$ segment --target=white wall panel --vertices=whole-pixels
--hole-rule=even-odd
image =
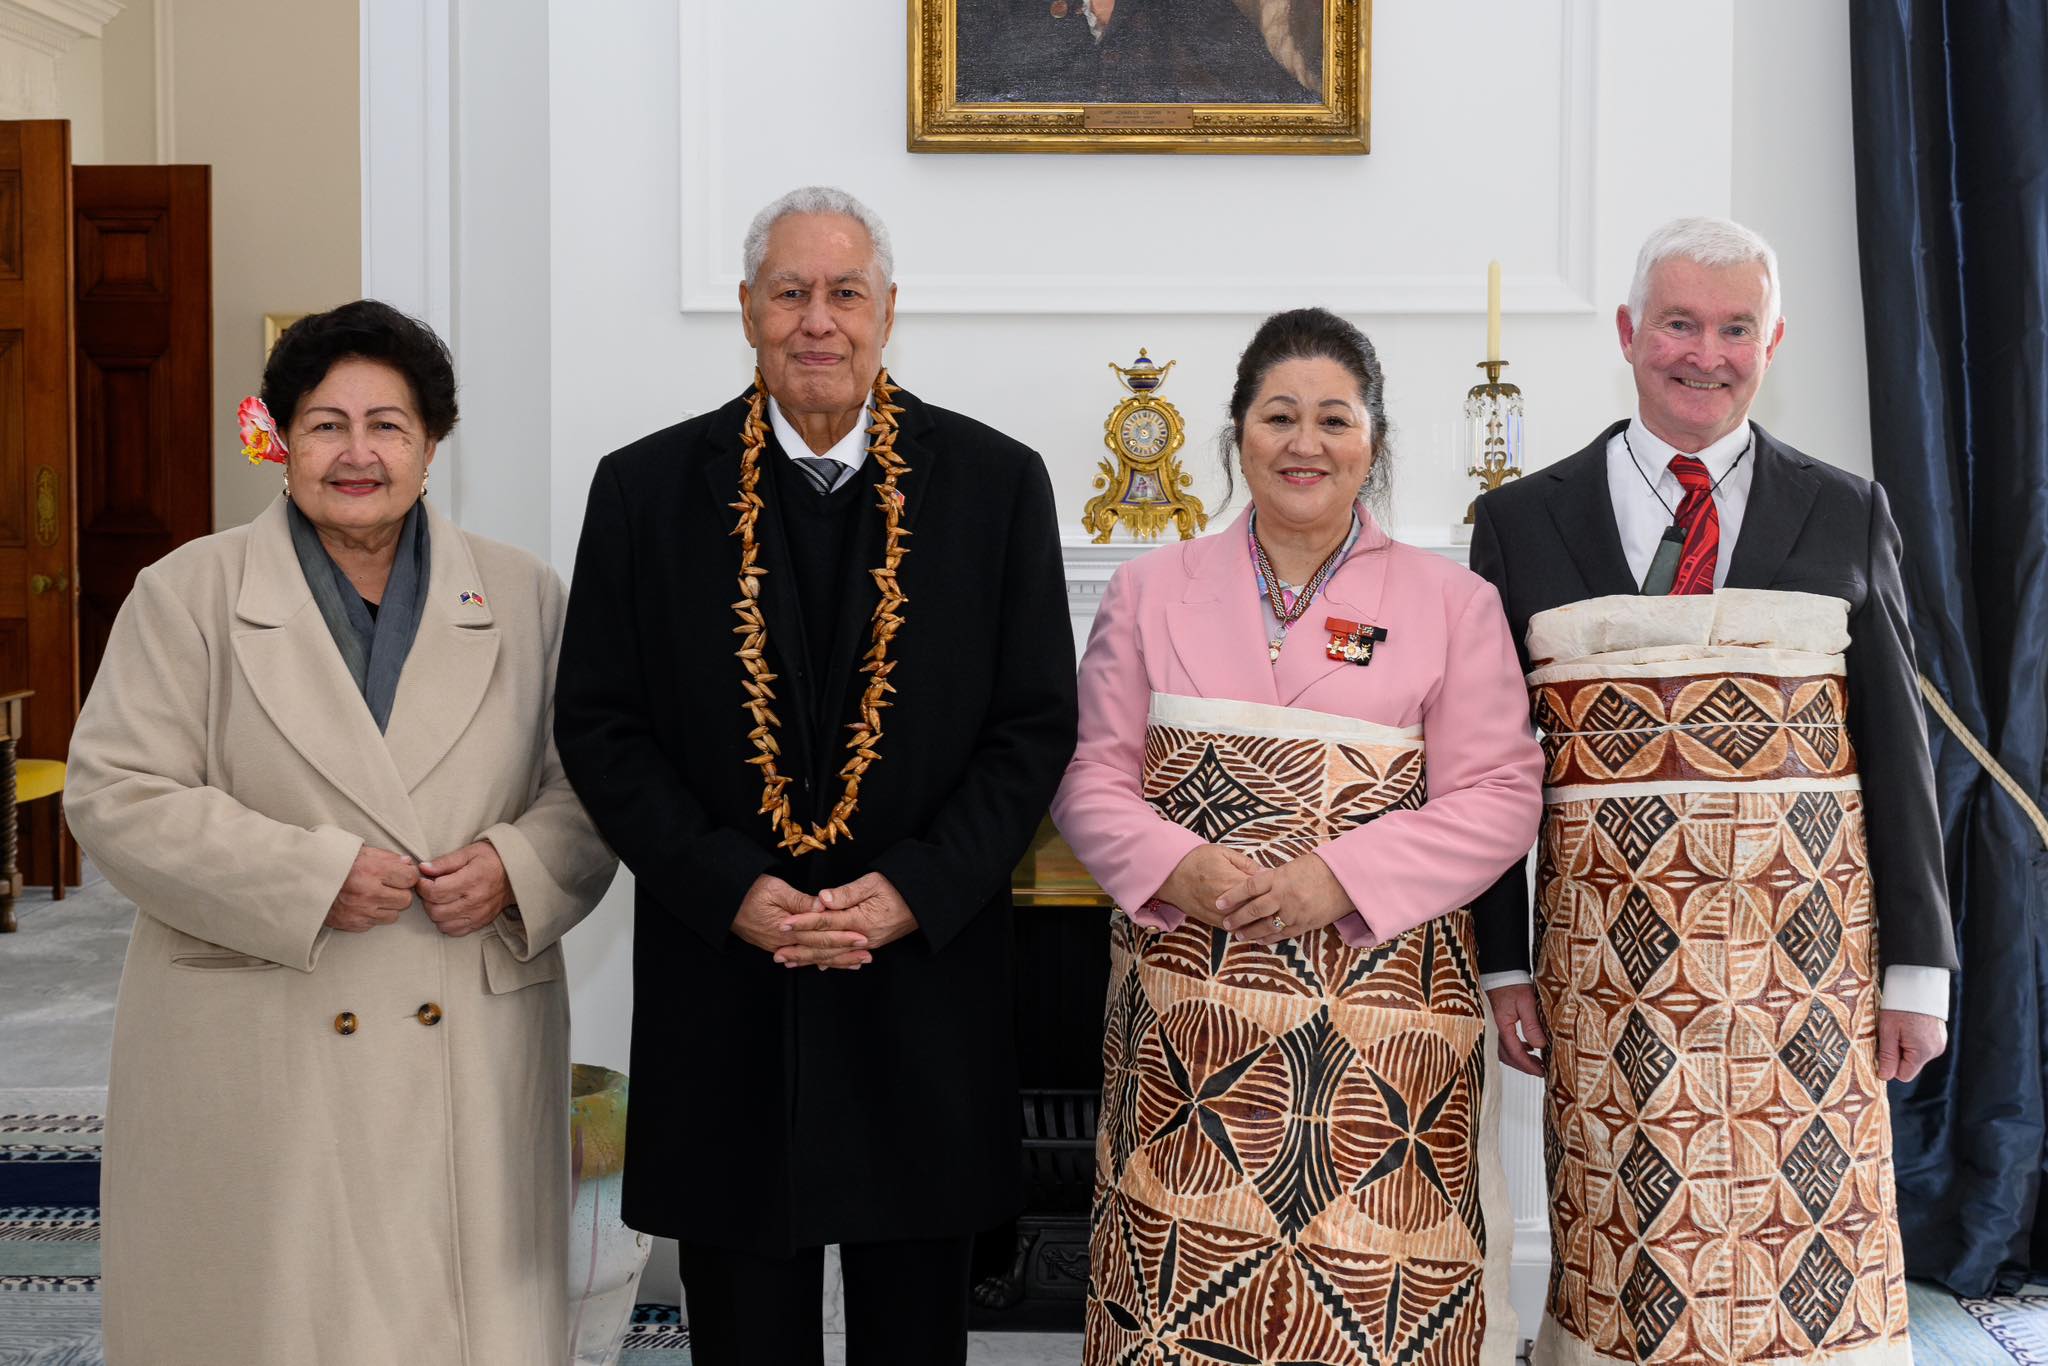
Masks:
[[[1474,263],[1499,255],[1518,280],[1514,308],[1529,313],[1591,310],[1594,0],[1525,0],[1442,6],[1393,2],[1375,13],[1371,156],[907,155],[900,98],[854,99],[841,79],[796,80],[765,99],[760,65],[713,60],[681,85],[682,127],[700,132],[681,143],[681,298],[685,310],[735,311],[739,240],[753,212],[793,183],[847,183],[892,224],[906,312],[1151,314],[1266,313],[1311,298],[1335,309],[1368,313],[1470,311]],[[871,73],[894,94],[905,62],[900,22],[876,23],[870,7],[759,0],[746,6],[683,3],[681,40],[684,53],[762,53],[771,70]]]

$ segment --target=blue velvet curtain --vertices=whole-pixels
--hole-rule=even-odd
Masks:
[[[1922,669],[1971,730],[2038,804],[2048,763],[2048,7],[2039,0],[1858,0],[1852,7],[1852,73],[1858,213],[1874,464],[1904,535],[1907,584]],[[2041,1200],[2048,1141],[2048,852],[2023,811],[1930,713],[1929,721],[1961,960],[1948,1055],[1892,1097],[1901,1216],[1909,1272],[1969,1296],[2015,1287],[2033,1267],[2048,1267],[2048,1213]]]

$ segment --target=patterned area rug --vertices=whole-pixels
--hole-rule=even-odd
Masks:
[[[2048,1366],[2048,1284],[2030,1284],[2014,1294],[1960,1300],[1937,1286],[1909,1281],[1909,1303],[1915,1360],[1925,1363],[1982,1363],[1986,1366]]]
[[[1961,1302],[1979,1325],[2015,1361],[2031,1366],[2048,1366],[2048,1285],[2025,1286],[2018,1294]]]
[[[100,1339],[99,1178],[103,1122],[96,1114],[0,1113],[0,1366],[103,1366]],[[638,1305],[619,1360],[621,1366],[688,1366],[688,1332],[676,1305]]]

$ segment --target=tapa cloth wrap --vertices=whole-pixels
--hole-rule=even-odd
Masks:
[[[1535,980],[1550,1042],[1543,1137],[1550,1186],[1553,1265],[1535,1362],[1910,1363],[1886,1095],[1875,1071],[1876,947],[1859,782],[1845,724],[1846,605],[1834,598],[1778,591],[1724,590],[1708,596],[1598,598],[1534,616],[1528,631],[1532,704],[1549,760],[1538,866]]]
[[[1092,1366],[1149,1366],[1169,1362],[1378,1363],[1455,1366],[1512,1362],[1515,1319],[1505,1300],[1511,1225],[1497,1151],[1497,1113],[1468,910],[1458,909],[1372,948],[1349,947],[1333,926],[1259,947],[1190,920],[1171,932],[1149,931],[1118,915],[1113,928],[1084,1361]],[[1252,703],[1154,695],[1148,726],[1142,791],[1161,815],[1266,866],[1280,866],[1383,812],[1425,801],[1422,730],[1394,729],[1340,716]]]

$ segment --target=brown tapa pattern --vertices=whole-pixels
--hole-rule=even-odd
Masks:
[[[1484,1079],[1483,1026],[1469,912],[1461,910],[1370,949],[1348,947],[1333,927],[1268,946],[1249,945],[1191,921],[1168,933],[1145,930],[1121,915],[1114,924],[1084,1360],[1091,1366],[1162,1366],[1166,1363],[1415,1363],[1419,1366],[1464,1366],[1477,1360],[1485,1326],[1477,1128]],[[1266,866],[1281,864],[1386,811],[1423,804],[1422,742],[1366,744],[1252,737],[1158,725],[1148,730],[1144,789],[1153,807],[1211,841],[1242,849]]]
[[[1735,771],[1658,790],[1548,805],[1539,852],[1536,981],[1551,1043],[1543,1138],[1552,1198],[1551,1318],[1599,1355],[1630,1361],[1805,1362],[1906,1340],[1907,1320],[1885,1091],[1875,1072],[1875,930],[1860,803],[1837,679],[1730,677],[1705,670],[1693,677],[1538,687],[1554,769],[1573,783],[1622,782],[1711,770],[1705,755]],[[1672,722],[1631,756],[1601,746],[1648,729],[1611,725],[1606,696],[1639,701],[1652,684]],[[1811,776],[1819,756],[1849,780],[1827,791],[1743,791],[1742,780]],[[1732,683],[1745,699],[1786,698],[1780,719],[1765,727],[1713,704]],[[1833,715],[1832,727],[1787,724],[1801,712]]]
[[[1841,777],[1854,772],[1853,756],[1842,730],[1847,705],[1840,676],[1782,677],[1753,673],[1706,671],[1669,677],[1576,679],[1548,683],[1532,689],[1532,706],[1548,762],[1545,785],[1555,787],[1627,781],[1746,781]]]

